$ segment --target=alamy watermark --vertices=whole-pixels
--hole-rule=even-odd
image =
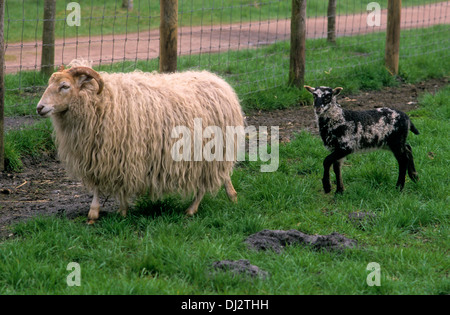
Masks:
[[[71,262],[67,265],[66,270],[71,271],[67,277],[66,280],[67,286],[81,286],[81,268],[79,264],[75,262]]]
[[[371,262],[367,265],[366,270],[371,271],[368,275],[366,279],[366,282],[368,286],[381,286],[380,278],[381,276],[381,268],[379,264],[375,262]]]
[[[66,10],[69,11],[73,11],[67,15],[66,22],[68,26],[80,26],[81,24],[81,8],[79,3],[75,2],[71,2],[67,4]]]
[[[381,24],[381,7],[379,3],[377,2],[369,2],[366,7],[367,11],[372,11],[368,14],[366,22],[367,21],[367,26],[380,26]]]
[[[259,156],[260,161],[269,163],[261,165],[260,172],[274,172],[278,169],[279,163],[279,126],[271,126],[270,133],[270,151],[268,144],[268,131],[267,126],[259,126],[258,130],[253,126],[226,126],[225,130],[218,126],[207,126],[203,129],[202,118],[194,118],[193,125],[193,130],[186,126],[177,126],[172,129],[171,135],[172,139],[178,139],[171,148],[171,155],[174,161],[245,161],[246,157],[246,144],[248,141],[248,153],[249,161],[257,161]]]

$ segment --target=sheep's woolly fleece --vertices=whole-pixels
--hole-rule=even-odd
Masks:
[[[78,99],[72,103],[66,115],[53,117],[58,155],[67,167],[69,174],[80,179],[86,187],[93,191],[95,189],[106,195],[113,195],[125,200],[136,194],[147,193],[154,199],[158,199],[169,193],[178,193],[184,197],[200,191],[215,193],[229,177],[235,161],[174,161],[171,155],[173,144],[180,139],[170,137],[175,126],[186,126],[193,132],[195,118],[201,118],[203,129],[207,126],[219,126],[225,136],[227,126],[244,126],[244,120],[238,98],[234,91],[223,79],[206,71],[169,74],[147,73],[136,71],[131,73],[100,73],[104,83],[102,94],[96,95],[97,85],[94,81],[85,89],[80,90]],[[75,60],[69,66],[89,66],[85,61]],[[203,145],[210,140],[203,138]]]

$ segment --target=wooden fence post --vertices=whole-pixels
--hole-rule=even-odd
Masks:
[[[305,53],[306,31],[306,0],[292,0],[291,32],[290,45],[290,59],[289,80],[289,84],[302,89],[304,84],[305,64]]]
[[[329,0],[327,14],[328,18],[327,25],[327,41],[331,43],[336,43],[336,0]]]
[[[55,28],[56,6],[56,0],[44,0],[44,14],[43,29],[42,44],[41,67],[41,73],[49,77],[53,73],[54,69],[55,51]]]
[[[400,31],[401,9],[401,0],[389,0],[388,3],[387,29],[386,32],[385,59],[385,65],[392,75],[398,74],[399,57],[400,43]]]
[[[0,171],[3,171],[5,168],[5,159],[4,152],[5,154],[4,145],[4,104],[5,95],[4,72],[4,55],[5,51],[4,34],[4,22],[5,4],[5,0],[0,0]]]
[[[161,73],[166,72],[175,72],[177,69],[177,37],[178,15],[178,0],[160,0],[160,52],[159,69]]]

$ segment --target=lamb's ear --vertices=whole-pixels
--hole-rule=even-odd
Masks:
[[[340,94],[340,92],[344,89],[341,87],[335,87],[337,88],[333,89],[333,96],[336,96]]]
[[[315,90],[315,88],[305,85],[304,86],[304,87],[308,92],[313,93]]]

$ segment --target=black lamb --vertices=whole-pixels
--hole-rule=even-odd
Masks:
[[[377,149],[388,149],[392,151],[399,164],[399,174],[396,187],[402,190],[405,183],[406,170],[411,179],[415,182],[419,179],[415,169],[411,146],[405,142],[410,129],[416,136],[419,132],[405,113],[394,109],[385,108],[363,111],[344,110],[336,101],[336,97],[341,92],[342,88],[338,87],[334,89],[322,86],[314,88],[309,86],[304,86],[314,96],[314,107],[320,135],[326,148],[332,152],[323,161],[324,171],[322,182],[325,193],[329,193],[331,189],[329,170],[332,164],[336,176],[337,188],[336,193],[344,192],[344,187],[341,174],[341,163],[346,156],[354,152]]]

